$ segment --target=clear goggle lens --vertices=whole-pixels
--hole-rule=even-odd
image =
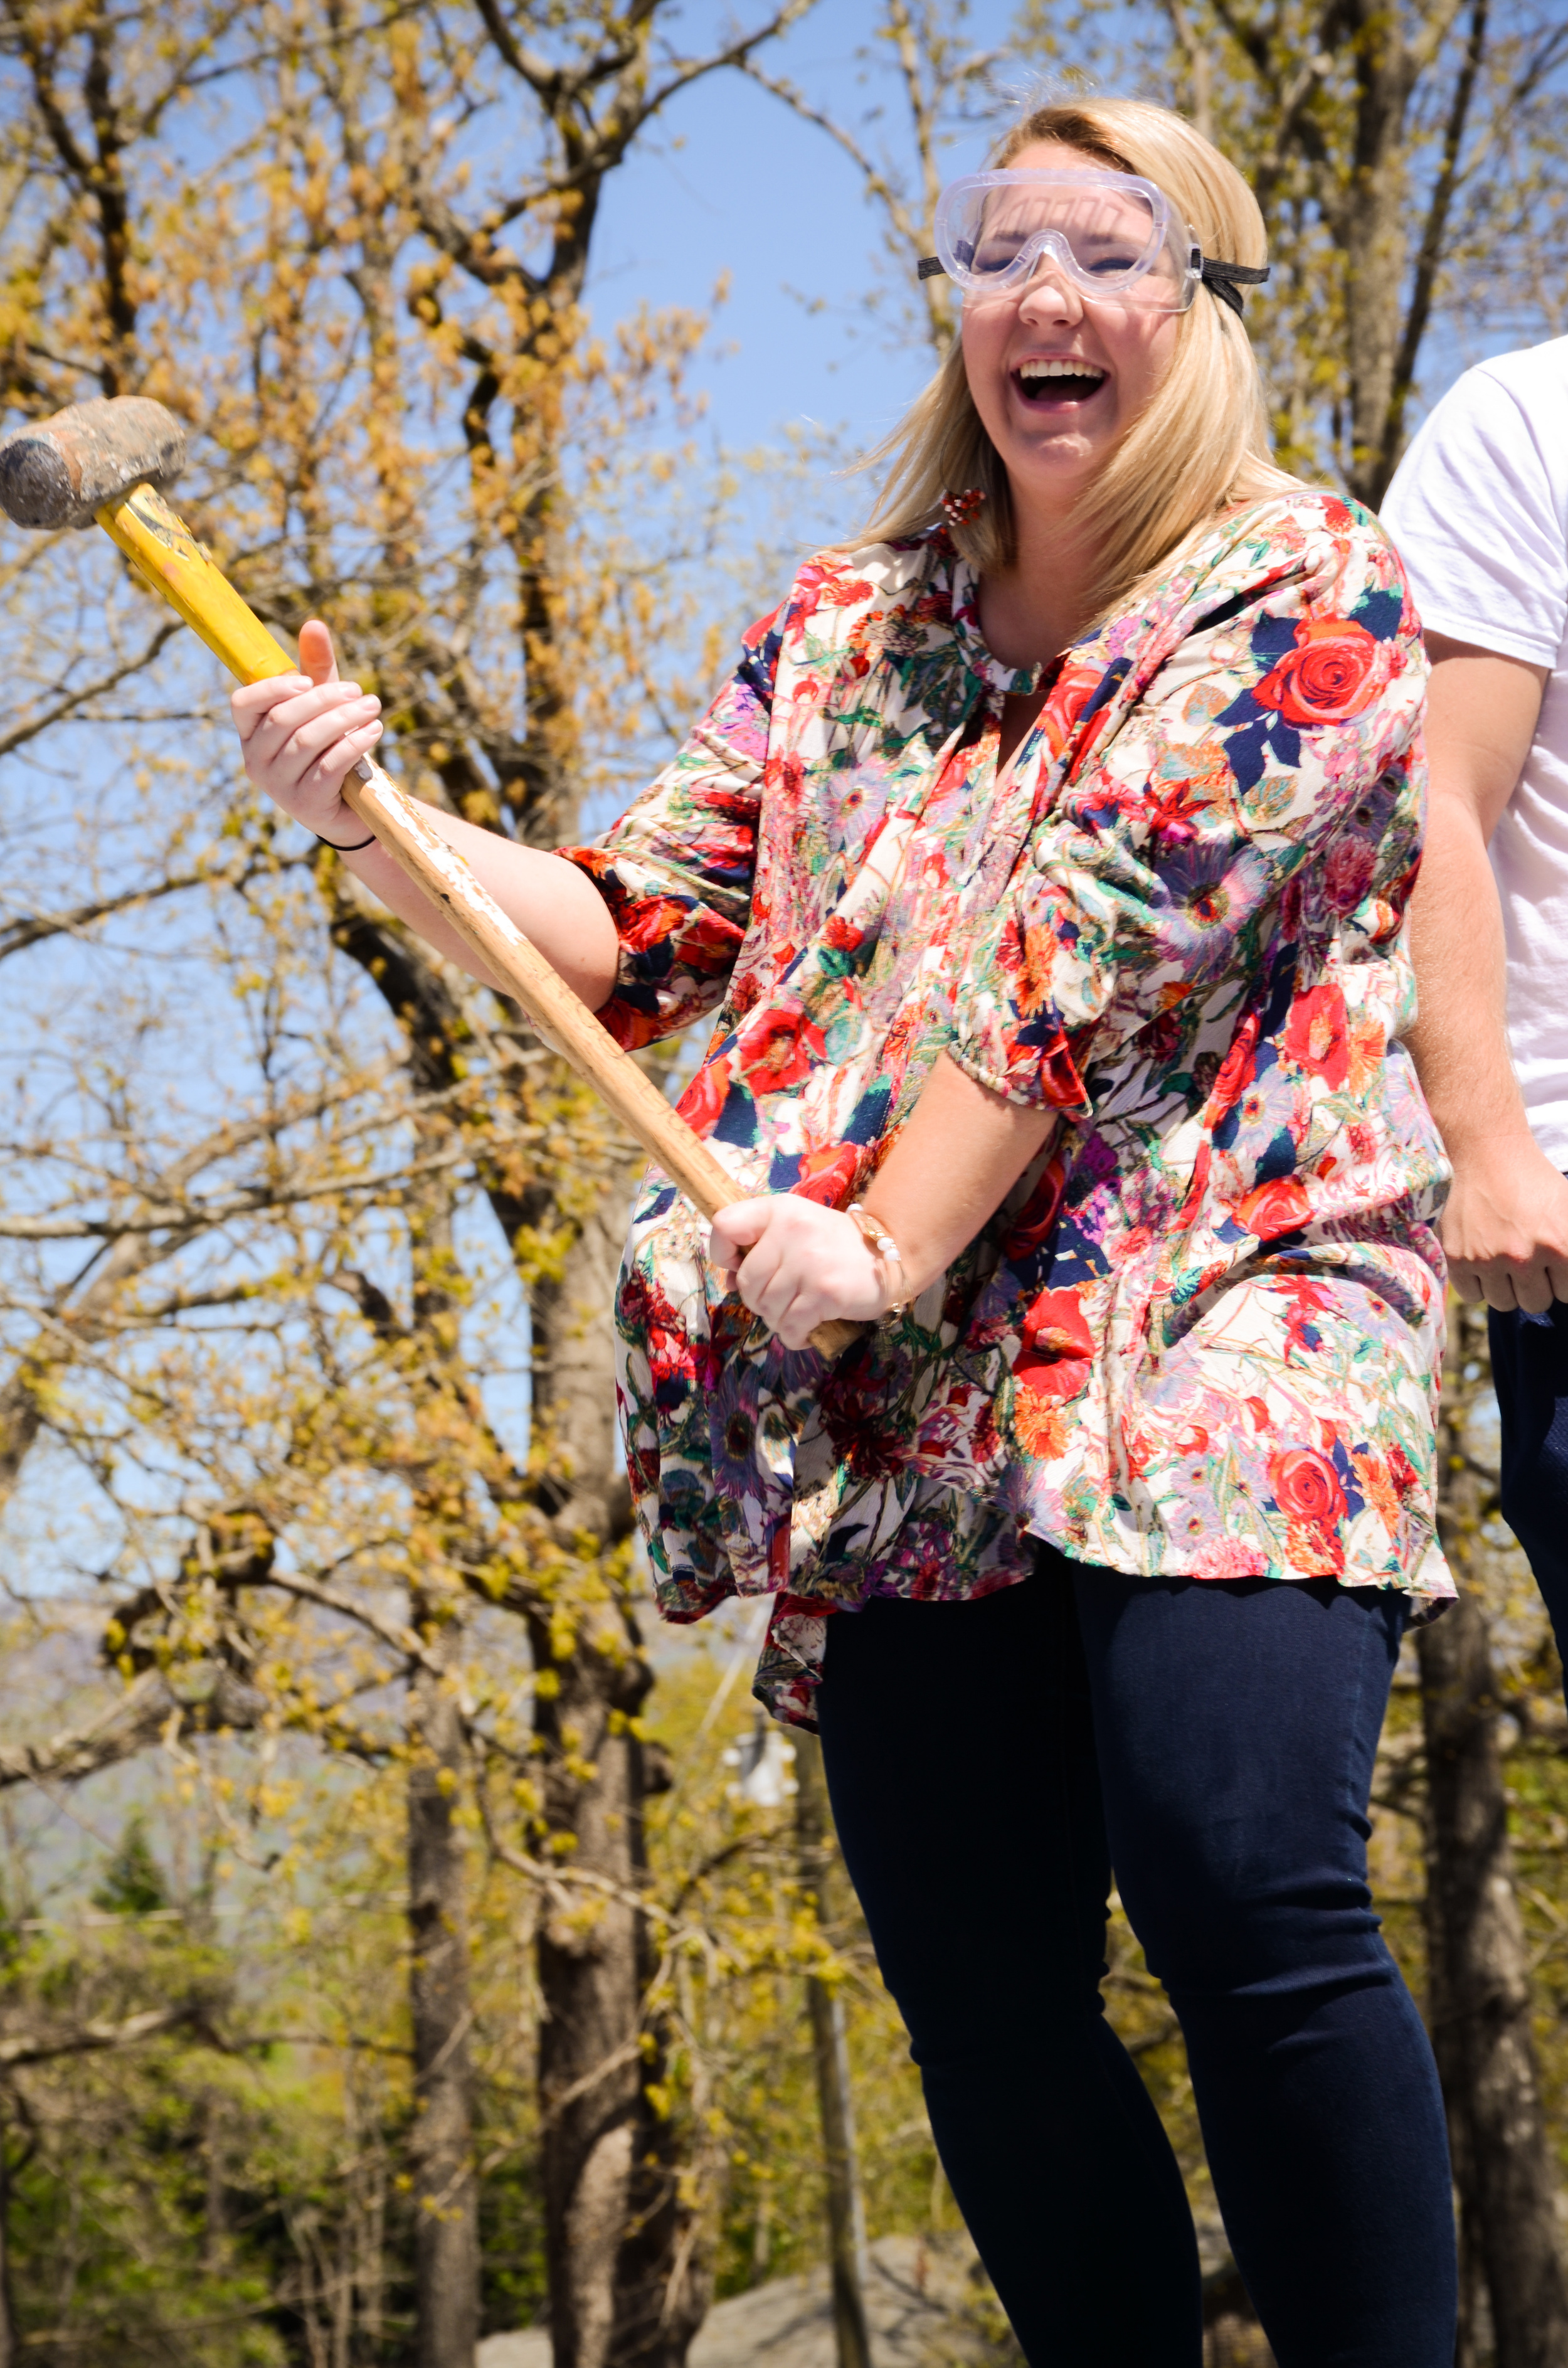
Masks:
[[[1012,293],[1048,263],[1091,298],[1155,311],[1182,312],[1189,307],[1199,281],[1200,261],[1192,234],[1175,219],[1164,192],[1141,177],[1111,172],[1003,172],[969,176],[949,186],[938,204],[935,237],[941,266],[971,303]]]

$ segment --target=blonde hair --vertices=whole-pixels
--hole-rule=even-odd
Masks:
[[[1178,319],[1176,354],[1161,384],[1077,506],[1075,519],[1097,542],[1100,559],[1092,594],[1096,618],[1120,604],[1188,535],[1224,508],[1280,493],[1299,484],[1273,461],[1256,361],[1243,323],[1208,290],[1200,287],[1189,310]],[[1138,100],[1085,98],[1040,108],[1020,121],[1004,141],[992,169],[1002,169],[1031,144],[1051,142],[1078,150],[1118,170],[1138,173],[1165,192],[1208,256],[1256,268],[1267,260],[1267,235],[1256,200],[1237,170],[1178,113]],[[970,393],[960,340],[956,337],[946,360],[899,425],[863,464],[892,463],[864,541],[908,537],[943,521],[942,495],[979,486],[987,497],[969,522],[949,527],[954,544],[979,571],[1009,564],[1015,556],[1015,523],[1006,473]]]

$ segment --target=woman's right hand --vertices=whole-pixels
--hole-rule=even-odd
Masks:
[[[364,837],[364,828],[341,797],[341,782],[381,736],[381,701],[353,682],[339,682],[330,632],[318,620],[303,625],[299,638],[301,671],[239,688],[231,701],[248,779],[280,808],[317,837],[345,845]]]
[[[384,845],[366,838],[366,827],[341,797],[342,781],[381,735],[379,700],[337,679],[330,633],[318,620],[300,630],[301,672],[239,689],[231,700],[249,779],[285,812],[347,855],[347,867],[375,897],[448,960],[499,991],[507,992]],[[460,854],[490,894],[590,1010],[600,1010],[614,990],[620,949],[608,903],[585,871],[431,804],[419,804],[424,824]]]

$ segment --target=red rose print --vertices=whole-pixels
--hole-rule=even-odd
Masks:
[[[1069,1288],[1043,1291],[1032,1303],[1024,1319],[1023,1334],[1026,1346],[1037,1352],[1083,1356],[1093,1355],[1095,1341],[1083,1313],[1078,1293]]]
[[[824,1426],[835,1454],[858,1479],[875,1479],[900,1471],[908,1462],[908,1450],[900,1427],[885,1419],[885,1388],[878,1371],[850,1357],[830,1372],[822,1385],[820,1400]]]
[[[1049,1290],[1038,1295],[1022,1321],[1023,1349],[1013,1368],[1016,1383],[1028,1396],[1066,1400],[1079,1394],[1088,1383],[1095,1340],[1084,1315],[1078,1294],[1071,1290]]]
[[[1048,748],[1053,759],[1061,754],[1091,696],[1103,681],[1104,667],[1071,664],[1064,666],[1050,695],[1041,721]]]
[[[1268,1461],[1269,1482],[1278,1508],[1287,1518],[1318,1527],[1330,1527],[1343,1518],[1347,1508],[1337,1473],[1326,1457],[1309,1448],[1291,1448],[1274,1454]]]
[[[1081,1111],[1088,1108],[1088,1099],[1082,1077],[1072,1053],[1070,1040],[1063,1033],[1040,1054],[1040,1079],[1045,1099],[1051,1106],[1065,1110]]]
[[[1066,1179],[1065,1163],[1058,1156],[1051,1158],[1025,1204],[1017,1212],[1003,1245],[1003,1254],[1010,1260],[1018,1260],[1040,1247],[1056,1224]]]
[[[784,1091],[805,1082],[814,1064],[825,1057],[823,1031],[807,1019],[802,1009],[767,1008],[746,1027],[736,1047],[737,1070],[756,1094]]]
[[[623,947],[634,951],[645,951],[675,934],[690,915],[690,905],[676,898],[655,896],[626,904],[618,920],[618,934]]]
[[[1205,1115],[1207,1125],[1216,1127],[1238,1099],[1251,1080],[1261,1017],[1256,1010],[1249,1014],[1233,1040],[1215,1080]]]
[[[608,1002],[599,1008],[597,1017],[608,1034],[625,1050],[638,1050],[665,1032],[665,1022],[657,1015],[640,1011],[619,997],[612,996]]]
[[[1235,1206],[1235,1216],[1257,1240],[1268,1240],[1299,1229],[1312,1221],[1312,1205],[1302,1185],[1296,1178],[1277,1178],[1253,1189]]]
[[[721,1056],[718,1060],[706,1064],[692,1079],[677,1105],[678,1113],[701,1135],[707,1135],[717,1122],[727,1097],[729,1082],[729,1064],[727,1056]]]
[[[1347,620],[1324,620],[1297,628],[1298,649],[1284,655],[1253,690],[1258,703],[1277,709],[1284,723],[1300,727],[1343,721],[1364,712],[1386,678],[1389,662],[1385,646],[1363,628]]]
[[[1177,1010],[1173,1008],[1159,1014],[1138,1033],[1137,1043],[1140,1053],[1162,1068],[1174,1065],[1174,1057],[1182,1043],[1185,1030],[1183,1021]]]
[[[1019,1356],[1013,1370],[1015,1382],[1023,1397],[1038,1400],[1066,1401],[1078,1395],[1089,1385],[1093,1366],[1088,1359],[1053,1356],[1042,1358],[1026,1350]]]
[[[1013,1370],[1015,1381],[1026,1396],[1066,1400],[1078,1395],[1087,1386],[1093,1368],[1087,1358],[1052,1357],[1042,1358],[1026,1351],[1019,1356]]]
[[[1324,868],[1325,885],[1330,905],[1337,913],[1349,914],[1361,903],[1370,884],[1375,866],[1372,847],[1363,838],[1341,838],[1329,850]]]
[[[834,951],[850,952],[858,951],[863,941],[864,930],[860,924],[835,914],[829,919],[824,932],[824,943]]]
[[[716,971],[733,963],[743,938],[743,930],[734,923],[701,907],[689,915],[678,936],[677,953],[680,965],[688,970],[708,969]]]
[[[837,1207],[854,1188],[862,1156],[861,1147],[854,1144],[845,1144],[807,1153],[802,1159],[800,1178],[792,1189],[796,1197],[805,1198],[827,1207]]]
[[[727,849],[740,849],[747,846],[757,811],[757,801],[754,790],[728,790],[715,783],[692,791],[694,808],[708,815],[729,817],[738,826],[727,840],[719,833],[705,837],[705,851],[710,851],[715,845]]]
[[[695,1360],[693,1351],[683,1331],[676,1327],[650,1324],[643,1332],[650,1369],[655,1389],[679,1380],[689,1381],[695,1379]]]
[[[1344,1086],[1348,1076],[1350,1051],[1344,994],[1337,985],[1324,983],[1295,997],[1283,1035],[1284,1049],[1298,1067],[1322,1076],[1335,1091]]]

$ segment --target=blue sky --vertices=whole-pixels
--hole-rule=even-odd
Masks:
[[[892,320],[867,316],[866,296],[889,272],[879,252],[880,213],[866,200],[857,171],[826,137],[742,76],[723,72],[693,85],[642,139],[607,187],[589,295],[601,328],[642,302],[706,308],[721,274],[729,273],[732,290],[696,372],[720,439],[732,450],[773,440],[783,427],[816,423],[835,431],[847,450],[864,449],[893,423],[930,367],[928,351],[892,337]],[[877,146],[905,153],[901,95],[885,62],[866,74],[875,0],[824,0],[803,24],[759,57]],[[1004,53],[995,78],[1017,101],[1051,70],[1051,62],[1008,46],[1014,9],[1003,0],[974,0],[966,27],[975,48]],[[1460,336],[1438,329],[1426,341],[1418,413],[1481,351],[1515,342],[1515,334]],[[704,34],[734,18],[708,0],[696,0],[680,23],[682,47],[699,48]],[[953,173],[979,166],[990,140],[978,123],[957,132],[949,154]],[[824,501],[843,505],[839,520],[824,519],[822,532],[864,510],[865,487],[824,488]],[[1127,76],[1104,86],[1148,96],[1134,49],[1126,45]],[[750,0],[735,13],[744,23],[766,14],[767,0]],[[887,110],[881,125],[866,119],[880,101]],[[1014,111],[1005,98],[994,121]]]
[[[866,296],[887,268],[879,255],[879,213],[867,204],[857,170],[823,132],[802,122],[777,99],[733,73],[711,75],[683,95],[610,180],[598,228],[589,298],[601,328],[642,302],[705,308],[722,274],[730,274],[730,293],[697,372],[721,440],[732,450],[772,441],[783,428],[812,422],[842,432],[852,448],[870,443],[894,421],[930,370],[929,351],[894,343],[886,326],[866,315]],[[897,97],[885,74],[868,85],[858,60],[876,12],[867,0],[824,0],[812,17],[761,60],[858,130],[875,99]],[[1012,10],[994,0],[978,0],[970,18],[975,47],[994,49],[1006,40]],[[953,171],[979,165],[988,141],[977,126],[954,142]],[[682,34],[695,48],[700,23],[718,19],[707,6],[688,12]],[[844,494],[852,513],[865,506],[863,486]],[[901,125],[889,106],[889,145],[896,146]],[[754,21],[763,9],[753,0],[742,21]],[[875,148],[880,127],[869,123],[864,136]]]

